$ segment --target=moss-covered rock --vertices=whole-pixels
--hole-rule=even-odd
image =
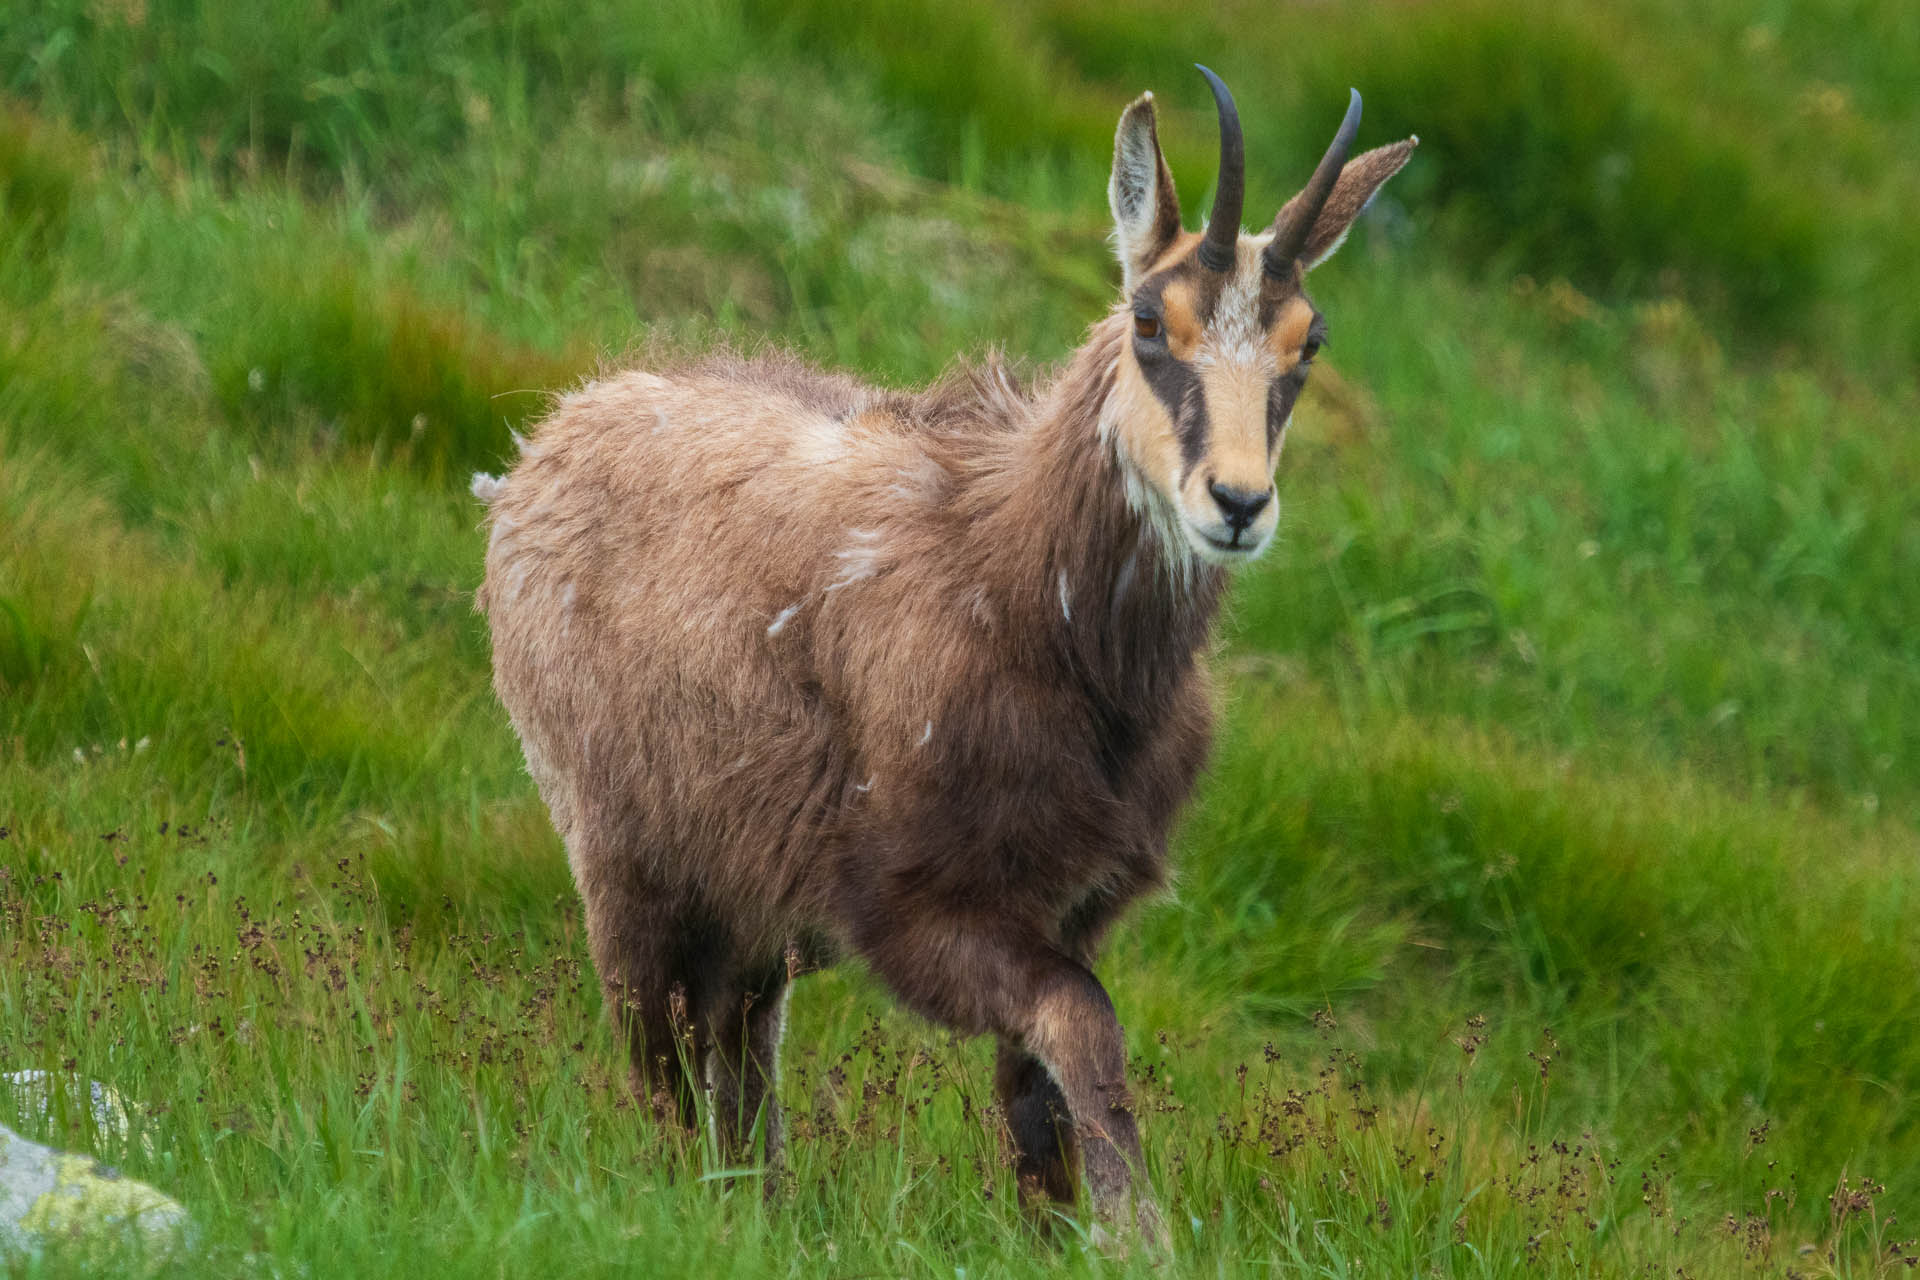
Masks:
[[[187,1220],[183,1206],[150,1185],[128,1178],[84,1155],[61,1152],[25,1138],[0,1125],[0,1256],[54,1246],[96,1249],[117,1254],[130,1251],[156,1258],[180,1246]]]

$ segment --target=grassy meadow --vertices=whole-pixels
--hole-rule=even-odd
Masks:
[[[133,1135],[99,1133],[75,1098],[39,1115],[0,1090],[0,1124],[105,1158],[184,1201],[197,1223],[192,1250],[155,1260],[61,1249],[0,1260],[8,1274],[867,1276],[1903,1276],[1920,1250],[1920,200],[1920,11],[1907,0],[1514,0],[1222,3],[1178,18],[1145,0],[716,0],[227,4],[190,0],[31,0],[0,10],[0,1066],[103,1080],[142,1105]],[[908,1018],[852,966],[800,984],[787,1049],[790,1158],[775,1190],[635,1112],[600,1004],[564,859],[489,686],[471,469],[497,467],[553,391],[631,353],[770,341],[903,385],[995,344],[1040,366],[1065,355],[1116,294],[1103,187],[1119,108],[1150,86],[1192,226],[1211,197],[1215,135],[1197,59],[1233,84],[1248,128],[1251,224],[1303,182],[1354,83],[1367,97],[1363,147],[1418,131],[1423,147],[1312,289],[1333,332],[1281,468],[1281,538],[1238,583],[1219,647],[1228,693],[1217,756],[1177,840],[1178,890],[1132,916],[1101,964],[1128,1031],[1152,1177],[1176,1230],[1173,1259],[1104,1256],[1071,1220],[1038,1231],[1021,1218],[991,1106],[991,1053]]]

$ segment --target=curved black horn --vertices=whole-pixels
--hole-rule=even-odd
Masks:
[[[1305,248],[1309,233],[1331,193],[1347,159],[1357,133],[1362,113],[1361,98],[1357,89],[1350,89],[1350,104],[1339,130],[1305,188],[1276,218],[1273,238],[1263,253],[1263,265],[1268,274],[1290,279],[1293,265]]]
[[[1220,160],[1215,200],[1198,256],[1201,263],[1210,270],[1225,273],[1234,265],[1240,231],[1244,192],[1244,142],[1236,107],[1228,89],[1218,76],[1207,67],[1196,64],[1197,69],[1206,77],[1216,101],[1220,133]]]

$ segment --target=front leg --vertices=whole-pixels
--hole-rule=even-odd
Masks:
[[[1043,1209],[1051,1205],[1071,1205],[1075,1198],[1077,1152],[1070,1112],[1064,1095],[1043,1063],[1014,1043],[1001,1039],[996,1053],[995,1092],[1014,1146],[1017,1189],[1023,1209]]]
[[[1045,1066],[1017,1044],[1003,1039],[996,1050],[996,1097],[1006,1120],[1015,1153],[1016,1182],[1022,1206],[1031,1210],[1074,1203],[1076,1191],[1078,1153],[1069,1108],[1058,1084]],[[1124,906],[1126,896],[1111,890],[1096,890],[1067,913],[1060,928],[1061,948],[1075,961],[1090,968],[1104,934]]]
[[[859,947],[880,977],[920,1014],[968,1033],[994,1033],[1044,1068],[1064,1101],[1094,1210],[1101,1221],[1123,1229],[1135,1228],[1150,1242],[1164,1249],[1168,1238],[1157,1207],[1145,1186],[1141,1147],[1126,1085],[1124,1043],[1111,1001],[1090,970],[1065,954],[1040,931],[1021,928],[1016,922],[962,910],[903,904],[900,910],[874,913],[871,919],[889,924],[859,940]],[[1036,1169],[1041,1185],[1060,1190],[1067,1151],[1055,1138],[1054,1159],[1044,1159]]]

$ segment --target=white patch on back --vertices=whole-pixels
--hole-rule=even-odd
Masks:
[[[991,629],[995,622],[995,616],[988,595],[987,589],[983,586],[977,586],[972,593],[970,612],[976,624],[985,629]]]
[[[877,530],[848,530],[849,545],[835,553],[835,558],[842,562],[841,576],[826,587],[823,594],[828,594],[843,587],[874,576],[882,565],[883,553],[878,541],[880,535]]]
[[[787,624],[802,608],[802,603],[796,603],[781,610],[766,630],[767,636],[774,636],[779,634]]]
[[[930,503],[938,499],[951,479],[944,466],[930,456],[921,453],[915,463],[897,468],[895,474],[898,482],[887,488],[886,492],[890,497],[907,502]]]
[[[805,421],[788,437],[793,459],[802,465],[812,467],[832,467],[848,454],[851,445],[843,424],[832,419],[821,417]]]

